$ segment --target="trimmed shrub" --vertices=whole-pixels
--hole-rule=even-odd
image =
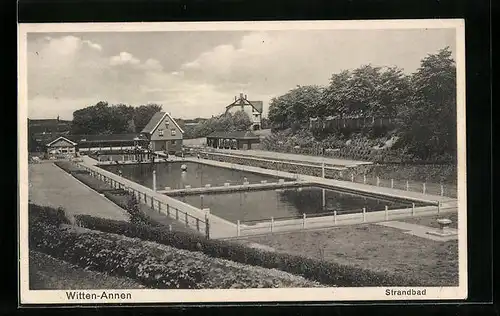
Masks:
[[[136,280],[148,287],[165,289],[180,288],[186,289],[201,288],[221,288],[244,287],[248,288],[291,287],[305,287],[322,286],[316,282],[312,282],[298,276],[283,273],[278,271],[247,266],[224,260],[212,258],[199,252],[192,252],[171,247],[115,235],[81,229],[61,229],[49,224],[38,222],[31,227],[32,232],[30,242],[32,248],[88,269],[104,272],[115,275],[128,277]]]
[[[29,223],[38,222],[36,221],[47,223],[53,225],[70,224],[70,221],[66,215],[65,211],[62,207],[56,208],[51,207],[47,206],[42,206],[30,203],[29,204],[28,211]]]
[[[418,280],[403,276],[377,272],[361,268],[294,255],[251,248],[233,242],[221,240],[208,240],[202,236],[181,232],[170,232],[160,228],[120,221],[97,218],[86,215],[78,215],[79,222],[86,228],[124,235],[129,237],[152,241],[162,244],[192,251],[200,251],[210,256],[234,261],[246,264],[260,266],[266,268],[277,269],[304,277],[324,284],[342,286],[416,286],[421,285]]]
[[[108,184],[93,177],[89,174],[85,174],[73,173],[72,175],[77,179],[94,190],[100,193],[103,193],[107,191],[112,191],[117,190]]]

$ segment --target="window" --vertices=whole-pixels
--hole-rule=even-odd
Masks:
[[[163,129],[161,129],[157,132],[159,132],[159,136],[163,136]]]
[[[176,140],[172,140],[171,143],[172,145],[176,145]]]
[[[171,129],[171,134],[172,136],[176,136],[176,130],[175,129]]]
[[[169,128],[169,121],[165,121],[165,127],[168,128]]]

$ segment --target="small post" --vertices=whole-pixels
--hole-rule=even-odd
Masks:
[[[391,179],[391,189],[394,188],[394,179]]]
[[[271,232],[273,232],[274,226],[274,217],[271,217]]]
[[[337,212],[338,211],[334,210],[334,223],[336,226],[337,222]]]
[[[306,223],[306,215],[304,212],[303,215],[302,227],[304,230]]]
[[[170,208],[169,204],[165,205],[167,206],[166,210],[167,216],[168,219],[170,216]]]
[[[202,195],[204,194],[200,195],[200,199],[201,203],[200,206],[201,204],[201,209],[205,208],[203,207],[204,205],[203,200],[204,202],[204,195]]]
[[[199,218],[196,218],[196,228],[198,232],[200,231]]]
[[[189,226],[188,215],[186,211],[185,216],[185,222],[186,226]]]
[[[172,226],[170,223],[168,226],[169,232],[173,231],[172,230]]]
[[[326,163],[322,162],[322,178],[325,178],[325,164]]]
[[[438,202],[437,209],[437,213],[440,214],[441,202]]]
[[[161,203],[162,202],[158,201],[158,212],[161,213]]]
[[[422,185],[422,191],[424,195],[426,192],[426,184],[425,181]]]
[[[154,199],[155,198],[151,197],[151,207],[154,211]]]
[[[416,215],[415,214],[415,203],[412,203],[412,216]]]
[[[155,191],[157,191],[156,186],[156,170],[153,170],[153,191],[157,192]]]
[[[440,194],[442,196],[444,196],[444,187],[442,183],[440,186],[441,191]]]
[[[352,172],[351,177],[351,182],[354,182],[354,175]]]
[[[386,204],[385,209],[385,220],[387,221],[389,216],[387,215],[389,215],[388,211],[388,207]]]
[[[363,184],[366,184],[366,174],[364,174],[363,177]]]
[[[363,218],[363,222],[366,222],[366,209],[364,206],[362,210]]]
[[[176,207],[175,211],[176,209],[176,220],[180,220],[179,219],[178,209]]]
[[[377,175],[376,181],[376,185],[379,186],[380,184],[380,179]]]
[[[144,194],[144,201],[146,204],[147,200],[147,196],[145,192]]]
[[[237,220],[237,237],[241,236],[240,235],[240,220]]]
[[[409,182],[410,181],[406,180],[406,191],[409,191]]]

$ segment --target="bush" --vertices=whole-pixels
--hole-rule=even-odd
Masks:
[[[125,276],[136,280],[148,287],[165,289],[172,288],[190,289],[195,288],[230,288],[236,285],[243,287],[308,287],[320,285],[297,276],[285,274],[276,271],[247,266],[223,260],[211,258],[201,253],[182,250],[167,246],[150,243],[135,239],[124,238],[120,236],[78,229],[60,229],[52,225],[40,222],[30,227],[32,231],[30,242],[32,248],[88,269],[100,271],[120,276]]]
[[[221,240],[210,240],[198,235],[181,232],[170,232],[162,228],[113,220],[97,218],[86,215],[79,215],[78,219],[83,226],[92,229],[111,233],[120,234],[130,237],[143,239],[178,248],[193,251],[200,251],[212,257],[220,258],[251,265],[280,270],[305,277],[323,284],[343,286],[419,286],[419,281],[411,278],[376,272],[356,267],[299,256],[250,248],[240,244]]]
[[[61,224],[68,224],[71,222],[66,215],[65,211],[62,207],[56,208],[51,207],[47,206],[40,206],[35,204],[29,203],[28,211],[29,223],[38,222],[42,222],[57,226]]]
[[[73,173],[72,175],[77,179],[94,190],[100,193],[103,193],[107,191],[112,191],[117,190],[108,184],[93,177],[89,174],[87,174]]]

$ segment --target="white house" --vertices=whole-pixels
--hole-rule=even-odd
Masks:
[[[249,117],[252,122],[250,129],[253,130],[260,130],[262,126],[263,101],[251,101],[247,100],[247,95],[243,95],[241,92],[239,98],[235,96],[235,101],[226,107],[226,113],[231,112],[229,113],[234,113],[238,111],[242,111],[246,113]]]

